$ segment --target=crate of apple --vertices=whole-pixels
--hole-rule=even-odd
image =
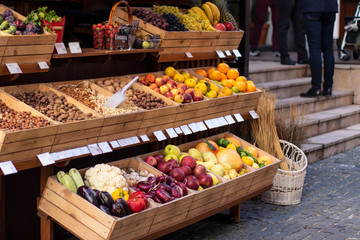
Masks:
[[[187,103],[201,101],[205,98],[202,92],[191,87],[189,87],[184,83],[177,82],[172,79],[167,75],[161,76],[156,76],[150,73],[145,76],[140,77],[138,81],[140,83],[159,93],[172,100],[179,103]]]

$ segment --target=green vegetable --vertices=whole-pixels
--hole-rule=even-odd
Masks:
[[[46,6],[42,7],[39,7],[38,9],[31,12],[27,15],[25,22],[25,24],[29,22],[30,21],[36,25],[40,27],[43,19],[51,23],[55,21],[55,22],[59,22],[63,19],[61,17],[57,16],[55,11],[53,10],[52,10],[48,12],[47,13],[48,7]]]
[[[8,21],[3,21],[0,26],[0,30],[5,30],[9,28],[9,24]]]
[[[80,174],[77,169],[73,168],[72,167],[69,171],[69,175],[71,176],[75,183],[77,188],[79,188],[79,187],[84,185],[83,179],[82,178]]]
[[[3,21],[3,18],[4,17],[0,16],[0,25]]]
[[[63,171],[58,171],[57,175],[57,179],[62,185],[63,183],[63,177],[65,174],[65,172]]]
[[[16,27],[13,25],[11,25],[8,29],[3,32],[9,34],[14,34],[16,31]]]
[[[67,188],[74,192],[75,193],[77,193],[77,188],[75,183],[71,176],[70,176],[67,174],[66,173],[63,177],[63,185]]]

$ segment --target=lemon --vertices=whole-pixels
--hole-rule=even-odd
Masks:
[[[254,164],[254,160],[250,157],[246,156],[242,157],[241,159],[243,163],[248,165],[251,166]]]
[[[186,84],[188,88],[191,88],[195,87],[196,84],[196,80],[192,78],[189,78],[185,80],[185,84]]]
[[[233,143],[229,143],[226,148],[228,148],[232,149],[236,151],[236,147],[237,148]]]
[[[232,91],[236,93],[239,93],[240,92],[238,87],[235,86],[231,88]]]
[[[258,164],[257,163],[253,163],[252,167],[255,168],[260,168]]]
[[[206,93],[205,96],[211,98],[216,98],[217,97],[217,93],[214,91],[210,91]]]
[[[207,87],[205,83],[197,83],[194,88],[196,90],[198,90],[202,92],[203,95],[204,93],[204,96],[207,92]]]
[[[185,77],[181,74],[180,73],[176,73],[173,78],[174,78],[175,81],[182,83],[185,81]]]
[[[215,84],[211,83],[210,84],[210,90],[213,91],[214,91],[218,94],[219,93],[219,89]]]
[[[185,71],[181,72],[181,73],[184,78],[184,80],[190,78],[191,77],[189,73]],[[175,79],[174,78],[174,80],[175,80]]]

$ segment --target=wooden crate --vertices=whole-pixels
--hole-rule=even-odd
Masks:
[[[242,30],[238,30],[240,31],[222,31],[216,45],[215,50],[221,50],[223,51],[228,50],[230,51],[234,49],[238,49],[240,43],[244,34],[244,31]]]
[[[160,55],[165,54],[170,54],[190,52],[209,52],[214,51],[217,44],[218,39],[221,35],[221,31],[206,31],[202,32],[196,31],[186,31],[178,32],[176,31],[172,32],[166,31],[155,26],[145,22],[133,15],[133,20],[140,20],[139,29],[144,35],[149,34],[153,35],[157,34],[161,37],[161,42],[160,47],[164,49],[163,51],[159,53]],[[117,8],[114,13],[113,21],[123,23],[127,23],[128,15],[124,8]]]
[[[0,53],[3,52],[3,56],[0,64],[12,63],[25,64],[41,62],[41,61],[50,62],[54,47],[57,38],[57,34],[44,31],[44,34],[34,35],[15,35],[7,34],[1,31],[0,32]],[[13,10],[14,17],[15,17],[23,21],[26,19],[25,17]],[[9,8],[4,5],[0,4],[0,12],[5,12],[3,11]],[[2,46],[2,42],[6,41],[5,48],[4,50]],[[39,69],[34,68],[34,71],[40,71],[40,67]]]
[[[22,160],[31,158],[36,157],[36,155],[47,151],[52,145],[55,139],[55,137],[59,124],[53,121],[49,118],[35,110],[29,106],[13,97],[5,92],[1,90],[0,93],[0,98],[8,107],[12,108],[17,111],[25,111],[29,112],[34,116],[41,116],[47,120],[52,124],[49,126],[24,130],[13,130],[15,131],[7,130],[0,130],[0,161],[5,161],[10,159],[14,162],[15,160],[11,157],[15,157],[16,160]]]
[[[108,215],[81,197],[71,191],[58,182],[55,176],[51,176],[48,180],[39,202],[38,209],[49,216],[54,220],[81,239],[137,239],[138,237],[148,233],[151,225],[159,209],[159,205],[149,199],[148,209],[141,212],[132,214],[122,218]],[[147,170],[157,176],[161,174],[160,172],[146,164],[133,158],[108,163],[111,165],[121,168],[126,167],[130,167],[141,170]],[[79,170],[82,176],[88,168]]]

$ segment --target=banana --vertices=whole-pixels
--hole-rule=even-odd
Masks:
[[[197,14],[199,15],[202,20],[209,20],[207,16],[204,11],[200,8],[195,6],[196,7],[192,7],[191,10],[192,10]]]
[[[213,24],[215,25],[219,22],[220,18],[220,12],[218,8],[214,3],[210,2],[206,2],[205,4],[209,5],[211,9],[214,16],[214,22]]]
[[[188,9],[187,12],[189,13],[196,14],[192,9]]]
[[[205,4],[204,5],[203,3],[202,8],[205,12],[211,24],[212,25],[213,25],[214,19],[214,15],[213,17],[212,11],[209,5]]]

